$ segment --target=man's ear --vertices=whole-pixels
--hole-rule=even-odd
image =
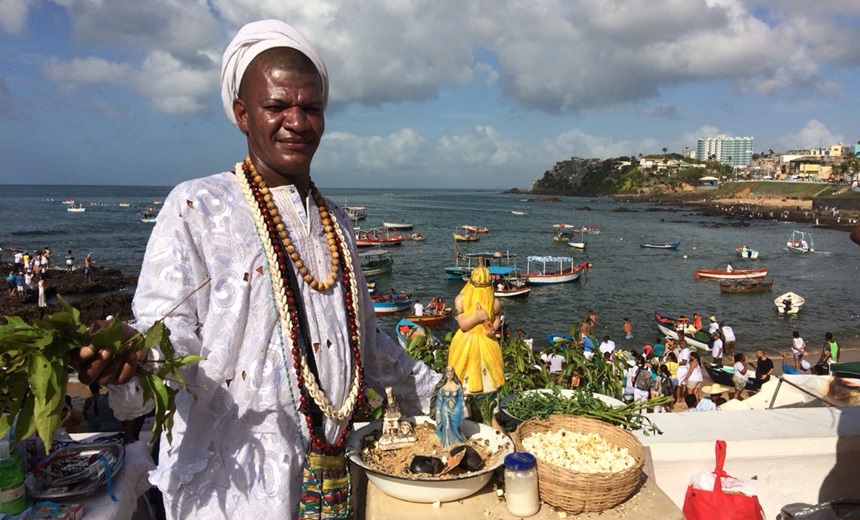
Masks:
[[[238,97],[233,100],[233,107],[234,116],[236,120],[238,128],[245,134],[248,135],[248,121],[247,112],[245,108],[244,101]]]

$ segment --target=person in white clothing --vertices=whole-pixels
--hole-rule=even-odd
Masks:
[[[546,351],[540,354],[541,359],[546,367],[548,367],[549,374],[558,374],[563,371],[564,357],[556,352]]]
[[[711,335],[719,330],[719,324],[715,316],[710,316],[709,321],[708,330],[708,334]]]
[[[201,355],[205,359],[183,371],[189,389],[177,393],[171,444],[162,438],[158,465],[148,480],[162,491],[168,519],[352,518],[345,442],[355,411],[364,400],[366,384],[381,395],[391,386],[405,416],[427,413],[430,398],[441,376],[409,358],[405,351],[378,330],[372,302],[360,269],[354,234],[347,214],[320,194],[311,179],[311,162],[323,136],[329,88],[326,65],[305,37],[284,22],[267,20],[243,26],[226,50],[222,62],[222,100],[227,117],[246,137],[248,155],[230,171],[181,183],[167,197],[146,249],[133,304],[136,330],[142,331],[163,318],[178,356]],[[133,377],[137,362],[162,356],[158,349],[111,353],[86,347],[77,351],[80,380],[110,384],[111,405],[120,421],[148,414],[153,403],[143,403]]]
[[[599,346],[599,350],[601,354],[610,353],[610,355],[614,355],[616,347],[615,341],[611,340],[609,335],[605,335],[602,341]]]
[[[698,352],[690,352],[689,368],[687,372],[685,384],[686,384],[684,392],[694,394],[699,398],[699,391],[703,382],[703,374],[701,366],[701,360]]]
[[[746,364],[745,354],[739,353],[734,356],[734,362],[733,369],[734,367],[733,381],[735,389],[733,397],[735,399],[741,399],[742,392],[745,388],[750,376]]]
[[[712,345],[711,349],[712,359],[713,364],[720,366],[722,365],[722,358],[724,354],[723,349],[723,342],[720,338],[720,336],[717,332],[712,335]]]
[[[682,396],[686,394],[685,387],[690,364],[691,350],[684,339],[680,339],[678,343],[679,351],[677,356],[678,366],[676,376],[678,383],[679,392],[676,401],[677,404]]]
[[[799,370],[801,369],[801,365],[805,354],[805,343],[798,331],[793,331],[792,335],[792,339],[791,350],[793,355],[795,368]]]
[[[724,354],[733,357],[735,354],[735,344],[736,338],[733,331],[732,327],[724,322],[720,322],[720,329],[721,335],[723,342]]]
[[[634,388],[634,380],[638,367],[635,359],[632,357],[626,360],[627,366],[624,371],[625,383],[622,396],[623,401],[628,402],[632,401],[635,395]]]
[[[424,308],[423,304],[421,304],[420,300],[416,299],[414,302],[413,307],[413,314],[416,316],[423,316],[424,314]]]
[[[645,356],[638,356],[636,360],[636,365],[633,377],[633,399],[636,401],[647,401],[650,397],[650,391],[653,386],[653,375],[650,366],[646,361]]]

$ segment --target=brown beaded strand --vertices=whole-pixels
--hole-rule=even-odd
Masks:
[[[243,164],[246,171],[250,172],[252,184],[256,186],[262,196],[262,200],[268,212],[286,252],[290,256],[300,275],[312,289],[322,292],[334,285],[339,271],[340,263],[336,236],[331,218],[324,199],[311,180],[310,187],[310,192],[314,199],[318,209],[325,232],[331,255],[331,268],[329,277],[324,283],[316,280],[302,260],[298,251],[292,243],[289,233],[275,204],[269,188],[262,177],[257,171],[250,159],[246,158]]]
[[[250,161],[246,159],[243,170],[252,190],[276,253],[278,266],[282,277],[288,266],[284,257],[289,256],[301,274],[303,266],[308,276],[303,275],[304,280],[313,287],[313,283],[317,284],[316,290],[325,290],[335,284],[343,245],[337,236],[323,198],[312,184],[311,189],[316,203],[319,209],[332,255],[332,274],[329,280],[323,283],[314,280],[301,261],[297,251],[289,240],[289,235],[278,213],[270,192],[259,174],[254,171]],[[296,297],[289,288],[287,283],[283,285],[289,309],[291,330],[289,334],[293,346],[291,352],[297,379],[301,392],[299,410],[305,417],[312,444],[325,453],[336,453],[341,452],[350,429],[351,419],[340,433],[334,443],[329,444],[325,439],[316,434],[307,405],[309,398],[301,370],[300,350],[295,345],[298,338],[299,319],[295,309]],[[353,306],[353,296],[351,290],[351,269],[344,263],[342,281],[344,287],[350,347],[354,360],[353,376],[358,378],[359,389],[356,405],[356,410],[364,404],[364,384],[355,313]]]

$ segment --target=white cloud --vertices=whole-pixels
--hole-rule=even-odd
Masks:
[[[133,71],[129,64],[110,62],[105,59],[94,57],[80,59],[76,59],[66,62],[61,62],[54,58],[49,58],[43,65],[42,69],[44,74],[49,80],[59,83],[101,83],[118,84],[127,83],[129,76]]]
[[[32,0],[0,0],[0,28],[6,32],[15,35],[20,34],[25,28],[30,5],[33,3]]]
[[[730,132],[721,131],[719,128],[709,125],[705,125],[691,132],[684,133],[682,136],[682,140],[685,144],[685,146],[692,146],[696,144],[699,138],[708,137],[716,137],[722,135],[729,137],[733,137]]]
[[[509,101],[521,107],[553,113],[599,109],[658,97],[665,87],[718,80],[732,82],[742,91],[771,93],[787,89],[838,91],[841,85],[821,72],[827,64],[860,63],[860,47],[848,45],[857,32],[834,1],[812,12],[800,2],[721,0],[694,2],[685,0],[543,0],[473,5],[447,0],[428,3],[413,3],[390,0],[321,0],[299,4],[277,0],[159,0],[157,9],[140,0],[54,0],[66,6],[77,39],[92,46],[101,46],[133,69],[142,71],[141,55],[152,59],[166,52],[174,62],[167,70],[184,77],[205,78],[217,73],[221,51],[237,28],[250,20],[273,17],[293,23],[320,48],[331,70],[333,105],[354,102],[370,105],[436,99],[441,89],[476,82],[501,85]],[[199,107],[218,89],[215,82],[201,89],[195,83],[179,96],[186,107]],[[160,109],[175,112],[178,104],[161,100],[162,90],[138,88]],[[26,12],[28,1],[0,0],[8,11]]]
[[[594,158],[603,158],[634,155],[641,153],[648,153],[660,148],[659,143],[654,139],[644,139],[636,141],[628,140],[617,140],[612,138],[594,136],[586,133],[579,129],[571,129],[542,144],[543,155],[547,157],[554,157],[558,160],[564,160],[571,157]]]
[[[775,144],[780,150],[801,149],[815,147],[829,146],[835,144],[845,142],[845,138],[841,135],[832,133],[824,124],[816,120],[809,120],[802,129],[795,133],[784,135],[775,139]]]
[[[135,88],[149,98],[157,109],[165,113],[176,114],[199,113],[203,111],[205,105],[203,100],[210,94],[212,85],[218,82],[218,73],[211,69],[195,69],[186,66],[168,52],[152,52],[144,62],[139,72],[135,74],[134,84]]]
[[[425,138],[412,129],[405,128],[387,135],[376,135],[362,136],[346,132],[327,132],[314,160],[315,177],[319,183],[346,187],[373,186],[383,187],[402,184],[403,172],[409,172],[410,178],[423,171],[421,165],[426,164],[424,150],[426,146]]]
[[[202,51],[212,48],[221,48],[223,36],[216,16],[205,0],[159,0],[155,3],[130,0],[95,1],[91,0],[63,0],[71,21],[76,40],[89,44],[114,49],[125,49],[133,55],[143,51],[159,50],[171,53],[191,65],[214,66]]]
[[[520,161],[528,152],[521,144],[513,140],[505,139],[495,128],[488,126],[475,126],[468,134],[445,136],[439,139],[436,145],[436,152],[440,161],[467,165],[467,166],[480,168],[505,166]]]

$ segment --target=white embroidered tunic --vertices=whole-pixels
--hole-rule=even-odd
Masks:
[[[279,329],[266,258],[249,207],[233,174],[228,172],[179,184],[165,200],[147,247],[133,306],[137,330],[145,330],[211,276],[211,283],[193,295],[165,320],[178,355],[201,354],[207,359],[187,370],[186,382],[196,385],[178,395],[172,446],[162,437],[159,465],[149,478],[163,493],[169,518],[291,518],[296,517],[308,436],[304,417],[295,410],[299,395],[289,340]],[[429,399],[439,376],[407,356],[405,351],[379,330],[368,291],[361,290],[360,311],[362,359],[366,384],[379,392],[391,385],[406,413],[416,414],[428,409]],[[314,291],[298,276],[323,390],[336,409],[342,404],[350,388],[352,354],[348,343],[344,291],[340,284],[324,293]],[[311,197],[307,210],[293,185],[272,189],[278,209],[302,258],[316,279],[325,280],[330,272],[330,253],[318,212]],[[141,402],[139,390],[132,383],[111,388],[111,403],[120,418],[132,418],[152,408]],[[349,218],[329,201],[329,207],[345,231],[359,288],[366,286],[357,264],[357,253]],[[333,442],[346,423],[325,420],[326,439]]]

